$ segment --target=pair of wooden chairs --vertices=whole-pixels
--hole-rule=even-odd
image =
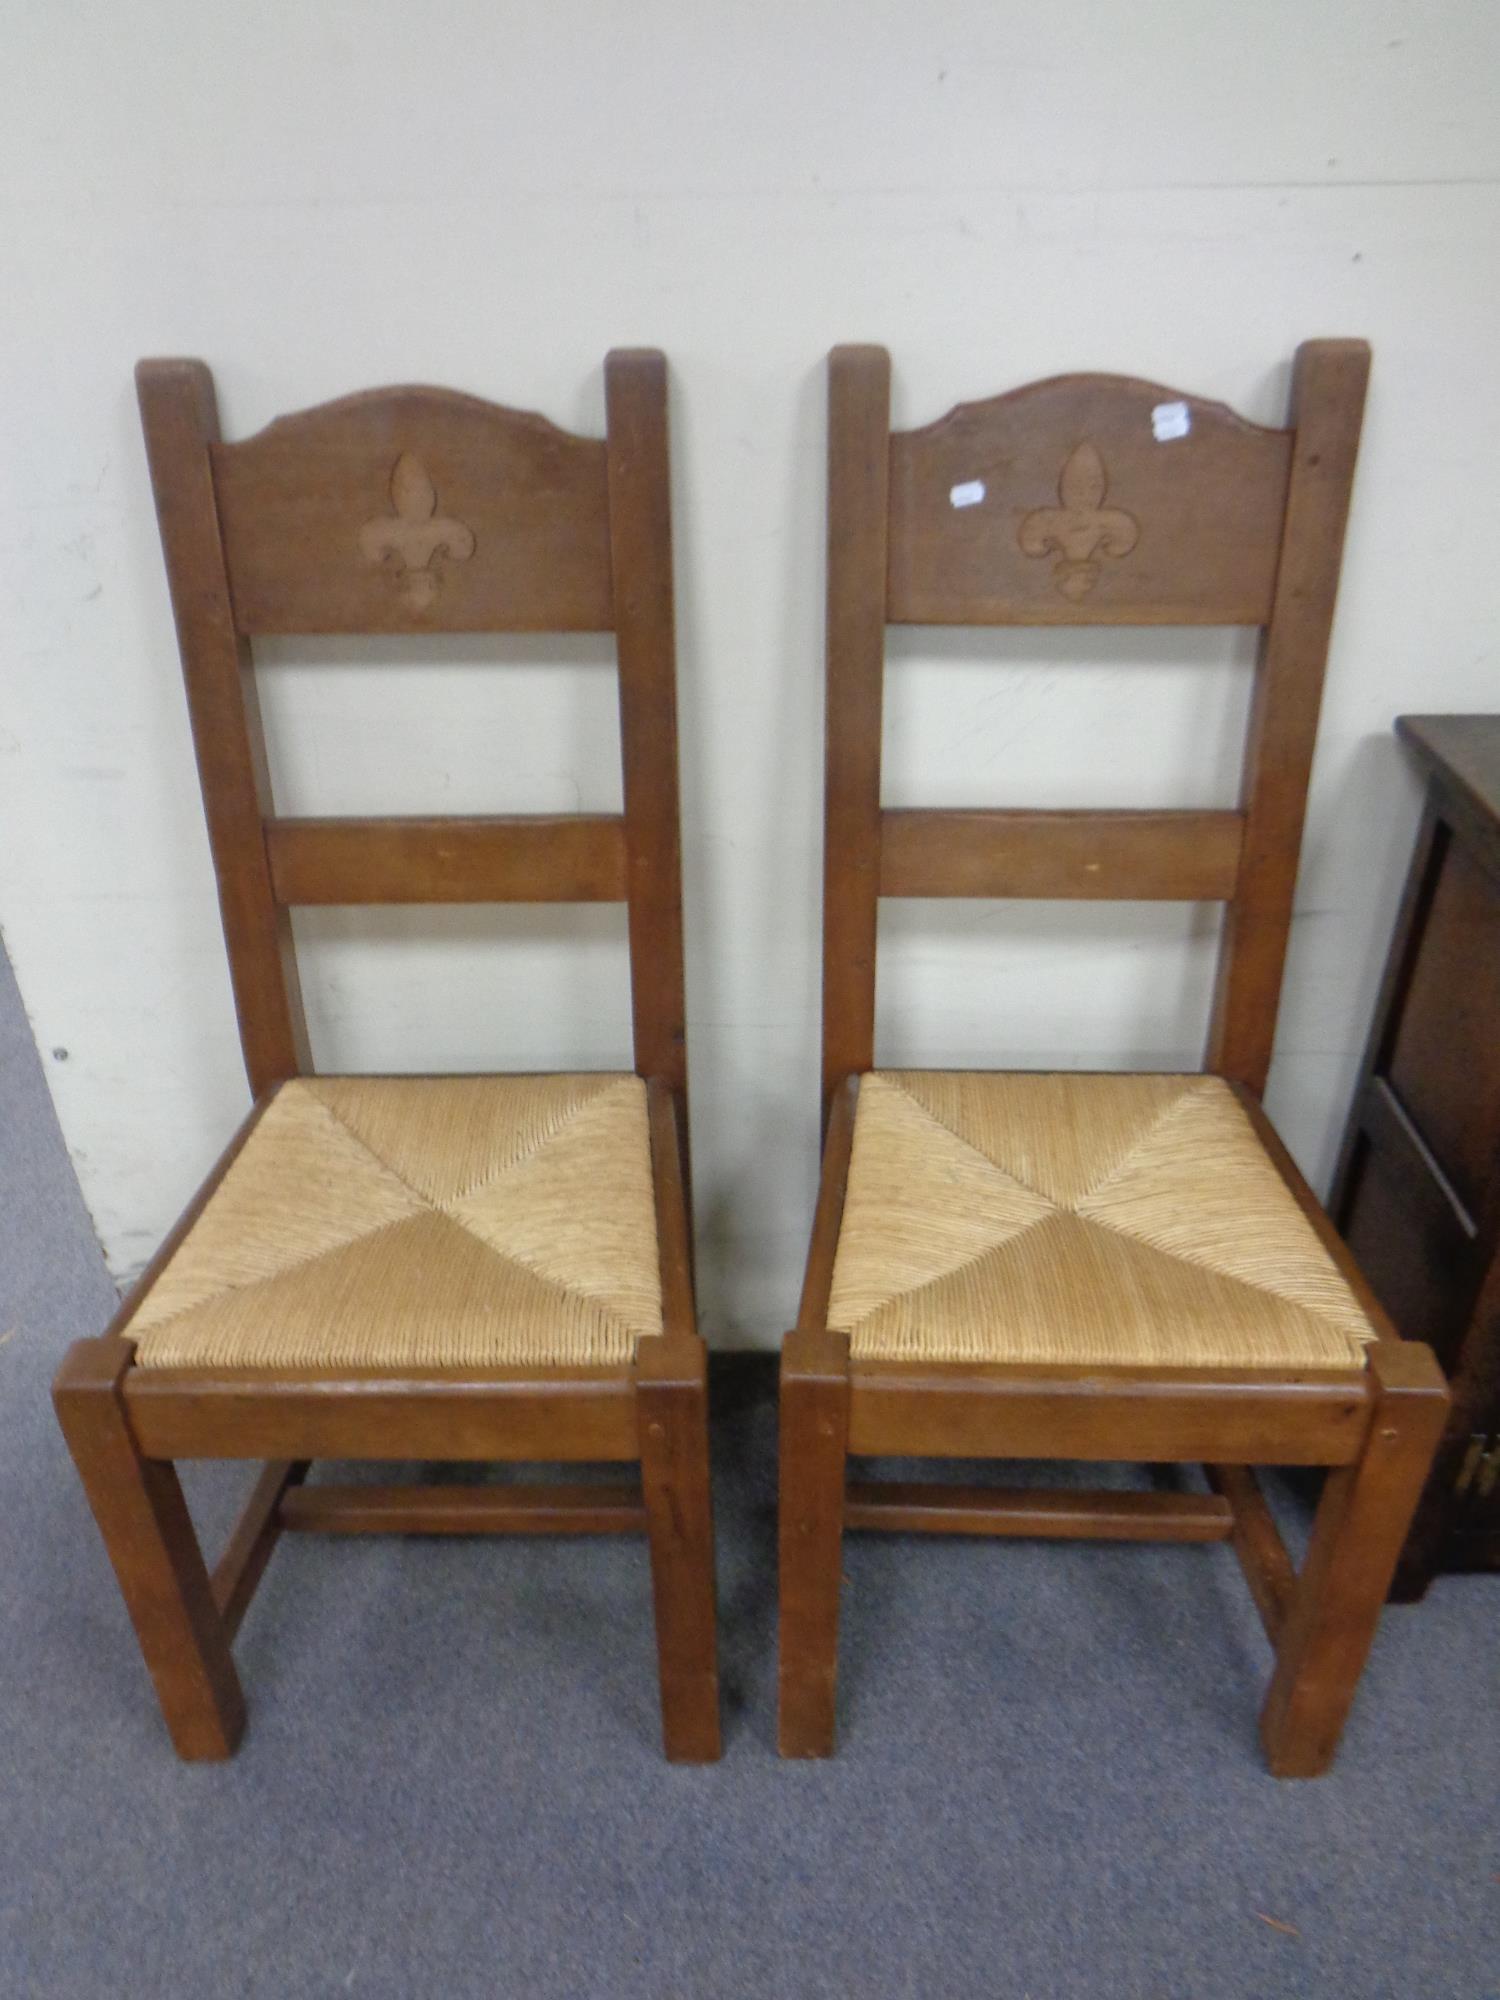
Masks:
[[[1397,1341],[1261,1112],[1368,360],[1359,343],[1314,342],[1299,352],[1289,428],[1265,430],[1214,404],[1110,375],[1058,378],[892,435],[886,354],[842,348],[831,359],[823,1175],[798,1326],[784,1346],[781,1400],[781,1750],[798,1757],[832,1750],[842,1533],[849,1528],[1232,1542],[1277,1653],[1262,1729],[1273,1771],[1310,1776],[1331,1760],[1447,1400],[1429,1351]],[[572,437],[540,419],[427,388],[372,393],[279,421],[241,444],[220,442],[208,372],[193,362],[143,363],[138,379],[254,1110],[106,1335],[69,1350],[55,1400],[180,1755],[229,1755],[244,1721],[230,1643],[280,1531],[646,1532],[651,1553],[666,1754],[708,1760],[720,1750],[704,1348],[693,1320],[665,372],[660,355],[619,352],[606,361],[607,438]],[[886,624],[1243,624],[1264,627],[1241,804],[1234,812],[891,812],[880,805],[881,698]],[[613,630],[621,693],[624,814],[536,818],[297,820],[273,810],[248,645],[269,633]],[[1169,897],[1227,906],[1206,1072],[1192,1077],[883,1072],[874,1067],[874,965],[881,896]],[[636,1069],[631,1076],[314,1077],[286,914],[299,903],[624,900],[629,924]],[[1209,1493],[1025,1492],[851,1481],[850,1456],[1204,1462]],[[313,1459],[635,1462],[638,1484],[413,1488],[302,1483]],[[265,1462],[215,1571],[201,1557],[172,1462],[193,1456]],[[1300,1577],[1248,1469],[1261,1463],[1331,1467]]]

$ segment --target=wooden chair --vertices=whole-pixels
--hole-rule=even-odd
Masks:
[[[1273,1772],[1314,1776],[1331,1762],[1399,1547],[1442,1423],[1447,1391],[1427,1348],[1398,1341],[1262,1112],[1324,668],[1368,370],[1363,343],[1319,340],[1298,350],[1289,428],[1261,429],[1219,405],[1131,379],[1089,374],[1044,381],[894,436],[889,429],[889,356],[877,347],[840,348],[831,356],[822,1181],[801,1308],[782,1360],[780,1748],[786,1756],[824,1756],[833,1748],[841,1539],[844,1529],[1232,1542],[1276,1652],[1261,1730]],[[1233,811],[889,811],[880,802],[884,630],[886,625],[1254,625],[1264,628],[1239,808]],[[1205,1073],[1194,1076],[888,1072],[873,1068],[877,908],[881,895],[1215,900],[1226,909]],[[849,1455],[1206,1463],[1211,1493],[1079,1493],[848,1481]],[[1330,1471],[1301,1576],[1296,1576],[1250,1466],[1325,1465]]]
[[[220,442],[211,375],[196,361],[142,362],[137,379],[254,1110],[104,1336],[72,1346],[54,1384],[57,1413],[110,1554],[177,1752],[193,1760],[231,1755],[245,1720],[230,1644],[281,1530],[552,1533],[646,1531],[651,1557],[666,1755],[698,1762],[720,1754],[704,1349],[695,1327],[687,1198],[686,1083],[665,362],[654,352],[617,352],[606,360],[607,438],[576,437],[534,416],[428,387],[369,392],[282,419],[242,443]],[[624,815],[358,819],[282,818],[273,810],[249,649],[261,634],[613,630],[619,659]],[[296,904],[624,901],[628,910],[636,1073],[617,1076],[313,1077],[287,918]],[[639,1462],[639,1483],[406,1487],[300,1483],[313,1460]],[[173,1465],[179,1457],[267,1460],[217,1569],[206,1570]]]

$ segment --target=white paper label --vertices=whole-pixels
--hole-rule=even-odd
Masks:
[[[956,510],[980,504],[985,499],[986,491],[985,483],[979,479],[953,485],[950,491],[950,503]]]
[[[1150,413],[1154,437],[1159,442],[1172,441],[1188,436],[1191,429],[1191,409],[1186,401],[1175,401],[1156,405]]]

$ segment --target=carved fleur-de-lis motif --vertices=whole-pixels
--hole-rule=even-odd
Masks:
[[[1039,558],[1054,552],[1059,556],[1052,571],[1059,591],[1071,601],[1079,601],[1092,590],[1100,574],[1099,556],[1120,559],[1130,554],[1138,539],[1138,521],[1126,511],[1103,506],[1108,489],[1107,473],[1096,446],[1084,441],[1073,450],[1063,466],[1058,483],[1059,506],[1034,509],[1022,519],[1018,544],[1028,557]]]
[[[403,453],[396,461],[389,484],[393,513],[370,520],[359,530],[359,546],[367,562],[384,567],[396,580],[400,595],[413,610],[424,611],[435,601],[442,579],[437,560],[440,555],[451,561],[466,561],[474,554],[475,538],[471,528],[459,521],[437,514],[437,493],[422,463],[410,453]]]

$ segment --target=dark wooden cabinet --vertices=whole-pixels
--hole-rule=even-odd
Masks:
[[[1396,729],[1426,770],[1428,786],[1424,812],[1330,1201],[1330,1211],[1402,1335],[1431,1343],[1453,1383],[1451,1419],[1393,1585],[1393,1597],[1414,1599],[1440,1569],[1500,1568],[1500,716],[1400,717]]]

